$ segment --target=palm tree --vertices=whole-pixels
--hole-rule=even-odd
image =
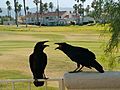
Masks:
[[[83,10],[82,22],[83,24],[84,18],[84,2],[87,0],[81,0],[81,1],[83,4],[83,9],[82,12]]]
[[[93,3],[92,1],[91,6],[94,10],[93,16],[95,20],[95,22],[99,22],[98,21],[100,17],[99,10],[99,2],[97,0],[93,0]]]
[[[40,5],[39,3],[40,7],[39,5],[40,9],[39,11],[40,13],[40,20],[41,18],[40,22],[40,27],[42,23],[41,22],[43,22],[42,17],[44,7],[43,6],[42,0],[40,0]]]
[[[8,18],[9,16],[9,11],[8,7],[10,6],[10,1],[6,1],[7,8],[8,12]]]
[[[46,3],[42,6],[44,7],[44,12],[47,12],[48,10],[48,3]]]
[[[22,5],[20,3],[18,6],[18,11],[20,17],[21,15]]]
[[[79,1],[81,0],[74,0],[78,2],[77,3],[81,2]]]
[[[15,13],[15,21],[18,28],[18,11],[17,10],[18,2],[15,0],[14,1]]]
[[[78,11],[78,7],[76,3],[73,7],[74,8],[74,12],[77,16]]]
[[[9,6],[10,5],[10,1],[6,1],[7,6]]]
[[[38,6],[39,0],[35,0],[33,1],[36,5],[36,7],[37,13],[36,11],[37,15],[37,25],[39,21],[38,14]]]
[[[26,5],[25,0],[23,0],[24,8],[24,12],[26,17]],[[26,28],[27,26],[27,21],[26,23]],[[25,20],[26,22],[26,19]]]
[[[81,0],[81,1],[83,4],[83,9],[84,7],[84,2],[87,0]],[[83,14],[84,16],[84,13]]]
[[[51,13],[53,10],[53,3],[51,2],[49,4],[49,8],[51,9]]]
[[[29,7],[27,5],[26,8],[27,13],[28,13]]]
[[[2,19],[2,15],[1,18],[1,23],[0,21],[1,25],[3,21]],[[0,7],[0,13],[2,13],[2,9]]]
[[[84,6],[80,3],[78,6],[78,12],[80,16],[84,16],[83,15],[84,11],[84,8],[81,8]],[[81,19],[79,19],[78,23],[81,24],[83,24],[83,17],[82,17],[82,21],[80,22]]]
[[[75,18],[77,23],[77,19],[79,24],[79,19],[77,18],[78,14],[78,5],[76,4],[75,3],[73,7],[74,11],[72,12],[74,12],[76,17]]]
[[[83,13],[83,7],[82,9],[83,5],[81,4],[79,4],[78,7],[78,12],[80,15],[80,17]]]
[[[43,10],[43,5],[42,0],[40,0],[40,14],[42,14]]]
[[[83,8],[81,7],[80,9],[79,7],[79,12],[81,12],[82,16],[83,16],[82,19],[82,24],[84,20],[84,4],[84,2],[87,0],[74,0],[77,1],[78,5],[80,6],[80,1],[83,3],[83,6],[82,4],[83,7]],[[80,10],[81,10],[82,11],[80,11]]]
[[[77,6],[78,10],[77,8],[77,13],[79,13],[81,17],[80,11],[81,9],[81,7],[80,0],[74,0],[77,2]],[[80,19],[78,19],[78,24],[80,24]]]
[[[2,9],[0,7],[0,13],[2,13]]]
[[[11,13],[12,7],[11,6],[7,6],[9,7],[7,8],[9,12],[9,16],[11,20]]]
[[[90,9],[90,5],[87,5],[86,9],[85,10],[87,17],[89,15]]]

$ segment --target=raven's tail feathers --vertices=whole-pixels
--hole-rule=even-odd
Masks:
[[[95,60],[92,60],[95,62],[92,62],[92,67],[96,68],[95,69],[101,73],[104,73],[103,67]]]
[[[44,81],[40,81],[36,80],[33,82],[36,87],[43,86],[44,85]]]
[[[38,75],[37,75],[33,78],[35,79],[34,82],[33,82],[36,87],[39,87],[44,85],[44,81],[38,81],[38,79],[43,79],[43,74],[38,73],[40,74]]]

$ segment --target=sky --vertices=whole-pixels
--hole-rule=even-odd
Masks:
[[[61,7],[68,7],[72,8],[75,3],[76,3],[75,0],[58,0],[60,8]],[[30,6],[28,7],[33,8],[35,7],[35,3],[34,5],[33,0],[26,0],[26,6]],[[6,1],[8,0],[0,0],[0,8],[6,8],[7,6],[6,5]],[[52,2],[53,2],[54,6],[58,5],[57,4],[57,0],[42,0],[44,4],[46,1],[47,3]],[[86,0],[85,5],[86,7],[86,5],[90,5],[93,0]],[[9,0],[11,3],[12,7],[14,7],[14,3],[12,2],[15,0]],[[23,1],[22,3],[23,0],[18,0],[19,3],[23,4]]]

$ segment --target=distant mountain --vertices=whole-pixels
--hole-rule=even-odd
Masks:
[[[73,11],[73,8],[65,7],[60,7],[60,11]],[[36,12],[36,8],[30,8],[29,11],[35,13]],[[56,7],[54,7],[53,10],[54,12],[56,9]]]
[[[62,7],[61,6],[60,11],[73,11],[73,8],[67,7]]]
[[[61,7],[60,6],[60,11],[73,11],[73,8],[65,7],[67,8],[63,7],[65,8]],[[0,13],[0,16],[4,16],[7,15],[7,9],[5,8],[0,8],[2,9],[2,13]],[[29,11],[33,13],[35,13],[36,12],[36,8],[30,8]],[[11,16],[14,17],[15,15],[14,10],[11,10]],[[21,15],[24,15],[24,10],[22,8]],[[54,7],[53,10],[54,11],[57,9]]]

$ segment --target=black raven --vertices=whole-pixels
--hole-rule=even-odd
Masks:
[[[39,82],[38,79],[46,79],[46,77],[44,73],[45,68],[47,64],[47,56],[43,51],[45,47],[49,46],[50,45],[45,45],[43,44],[49,41],[42,41],[40,42],[39,42],[35,45],[33,53],[29,56],[29,60],[30,68],[33,74],[33,76],[35,80],[34,82],[33,82],[36,87],[41,86],[45,85],[44,84],[44,82],[43,81]]]
[[[55,49],[58,49],[62,51],[73,61],[77,63],[77,68],[73,71],[70,73],[74,72],[78,72],[81,71],[84,66],[91,69],[91,67],[93,67],[101,73],[104,73],[103,67],[94,59],[96,59],[95,54],[87,49],[86,48],[73,46],[69,44],[65,43],[54,43],[58,45],[60,45]],[[80,67],[81,64],[82,67]]]

